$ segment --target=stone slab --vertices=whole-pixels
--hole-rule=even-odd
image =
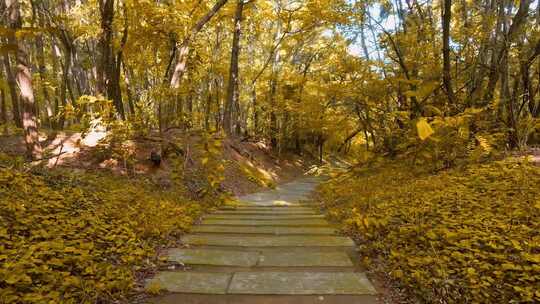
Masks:
[[[371,295],[326,295],[322,296],[318,295],[281,295],[277,296],[273,295],[242,295],[238,294],[218,295],[198,294],[166,293],[165,294],[148,298],[142,303],[147,304],[379,304],[384,303],[377,296]]]
[[[301,200],[305,199],[305,196],[301,196],[297,197],[293,197],[271,198],[245,199],[240,200],[240,206],[255,207],[304,207],[309,206],[300,202]]]
[[[287,212],[291,211],[298,212],[302,211],[311,212],[314,210],[312,207],[300,206],[250,206],[242,205],[244,206],[240,206],[233,208],[227,209],[223,209],[221,210],[232,211],[258,211],[256,212],[263,211],[278,211]]]
[[[256,252],[227,250],[209,249],[172,249],[168,251],[167,260],[189,265],[200,265],[223,266],[251,267],[256,265],[259,259],[259,254]]]
[[[231,219],[204,219],[201,224],[210,225],[219,225],[242,226],[328,226],[329,224],[326,220],[322,219],[292,219],[270,220],[247,220],[237,219],[239,220]]]
[[[269,252],[263,252],[259,260],[258,266],[279,267],[352,267],[353,265],[352,261],[346,253],[342,251],[330,252],[297,251],[291,252],[280,252],[273,251]]]
[[[147,286],[157,284],[161,290],[165,290],[170,292],[185,293],[210,294],[226,294],[228,285],[231,277],[231,273],[212,273],[190,272],[160,272],[153,278],[147,281]]]
[[[290,214],[268,215],[247,215],[239,214],[241,215],[231,214],[222,215],[218,214],[211,214],[204,217],[206,219],[233,219],[238,220],[236,219],[243,220],[278,220],[295,219],[293,220],[302,219],[321,219],[325,217],[322,215],[298,215]]]
[[[319,214],[313,210],[308,209],[304,210],[293,210],[295,209],[287,210],[259,210],[256,209],[252,210],[219,210],[211,214],[214,215],[314,215]]]
[[[261,226],[230,226],[208,225],[197,225],[192,228],[190,232],[199,233],[228,233],[251,234],[261,234],[284,235],[296,235],[300,234],[315,235],[335,235],[336,231],[335,229],[327,227],[283,227]]]
[[[350,238],[337,236],[315,235],[306,236],[300,235],[274,236],[233,236],[214,234],[193,234],[184,236],[181,240],[186,244],[195,245],[220,246],[245,247],[350,247],[354,246],[354,242]]]
[[[234,274],[228,292],[230,294],[248,294],[271,295],[376,295],[376,290],[363,273],[351,273],[341,272],[337,273],[321,272],[243,272]]]

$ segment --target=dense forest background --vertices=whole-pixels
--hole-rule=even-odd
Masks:
[[[2,3],[2,32],[1,117],[6,133],[14,126],[24,128],[29,154],[39,159],[40,150],[36,130],[88,129],[92,122],[111,123],[140,132],[173,128],[208,131],[268,140],[277,150],[322,151],[324,146],[343,152],[360,147],[393,155],[402,152],[420,155],[426,151],[442,166],[447,166],[460,156],[488,152],[492,148],[522,148],[538,139],[540,52],[539,26],[540,6],[531,0],[519,1],[494,0],[478,1],[293,1],[285,0],[263,1],[83,1],[7,0]],[[434,140],[423,141],[435,131]]]

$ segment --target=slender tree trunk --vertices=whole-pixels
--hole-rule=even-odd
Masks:
[[[211,113],[212,95],[212,80],[210,76],[206,84],[206,89],[207,93],[205,106],[204,115],[204,128],[206,131],[210,131],[210,117]]]
[[[250,89],[250,96],[252,113],[252,125],[253,129],[252,130],[253,134],[258,134],[259,126],[259,108],[257,100],[257,83],[251,81],[249,91]],[[249,29],[249,33],[250,31],[248,46],[247,45],[248,51],[248,62],[250,67],[255,67],[256,49],[256,30],[254,24],[255,23],[251,23]],[[248,131],[248,127],[246,125],[246,132]]]
[[[443,41],[443,80],[444,86],[446,91],[449,104],[453,105],[455,101],[454,93],[453,91],[451,77],[450,47],[450,32],[451,16],[451,12],[452,0],[444,0],[444,7],[442,11]]]
[[[365,27],[365,22],[363,22],[360,26],[360,32],[361,44],[364,54],[366,60],[369,61],[370,59],[370,57],[368,49],[366,42]],[[364,4],[363,9],[364,16],[366,16],[367,5],[365,5]],[[370,18],[366,18],[364,19],[368,19]]]
[[[171,86],[174,88],[178,88],[180,84],[181,79],[186,70],[190,50],[190,46],[192,41],[195,37],[202,29],[206,23],[210,21],[215,14],[226,4],[228,0],[218,0],[209,12],[200,19],[198,21],[189,32],[188,36],[184,38],[182,42],[178,52],[174,52],[177,54],[177,58],[175,66],[174,71],[171,78]],[[166,76],[168,73],[166,71]]]
[[[3,87],[0,87],[0,109],[1,113],[0,114],[3,126],[3,133],[4,135],[8,135],[8,124],[7,111],[6,98],[5,91]]]
[[[131,115],[135,115],[136,113],[135,104],[134,104],[132,88],[132,84],[130,80],[131,78],[129,71],[126,66],[125,61],[124,62],[123,59],[121,63],[123,68],[124,74],[124,79],[126,87],[126,90],[128,105]]]
[[[495,0],[487,0],[483,11],[482,26],[482,34],[485,36],[482,40],[476,61],[472,70],[471,81],[467,98],[465,103],[467,107],[473,104],[481,104],[480,99],[484,81],[487,69],[486,68],[488,64],[488,53],[490,49],[490,44],[494,45],[496,40],[491,37],[491,30],[492,23],[490,20],[495,9]]]
[[[50,97],[49,93],[45,84],[47,80],[46,71],[45,60],[43,46],[43,38],[39,34],[36,38],[36,46],[37,54],[39,69],[39,74],[42,86],[42,91],[44,100],[44,104],[46,112],[46,121],[51,129],[52,127],[52,117],[53,115],[51,106]]]
[[[112,99],[119,116],[121,119],[125,119],[125,113],[119,90],[119,79],[118,74],[120,70],[114,51],[113,40],[114,0],[100,0],[99,5],[101,20],[101,32],[99,42],[100,55],[101,57],[98,66],[98,81],[97,88],[98,94],[105,95],[110,99]]]
[[[109,86],[110,98],[112,98],[115,104],[115,106],[120,115],[122,119],[126,119],[126,115],[125,113],[120,82],[121,78],[122,65],[123,59],[123,49],[127,42],[129,30],[128,15],[127,9],[124,4],[124,27],[120,45],[118,52],[116,54],[116,60],[113,55],[113,69],[111,77],[111,82]],[[111,45],[111,51],[113,48]]]
[[[24,137],[27,150],[27,156],[31,159],[37,159],[41,158],[41,147],[39,141],[38,126],[37,119],[35,115],[35,103],[32,82],[32,75],[30,70],[30,66],[27,61],[28,55],[24,42],[15,36],[15,31],[13,31],[11,39],[16,43],[17,49],[16,55],[17,69],[16,80],[20,90],[20,95],[22,103],[22,121],[24,132]],[[22,26],[22,22],[20,14],[20,8],[18,0],[6,0],[6,6],[11,30],[19,30]]]
[[[215,94],[214,92],[215,98],[215,104],[216,108],[215,119],[215,127],[216,131],[220,131],[221,123],[222,119],[220,118],[222,117],[221,110],[221,95],[223,83],[223,79],[220,77],[216,77],[215,80],[215,87],[214,85]]]
[[[47,80],[47,72],[45,62],[44,45],[44,41],[43,36],[38,34],[35,38],[35,44],[37,56],[38,66],[39,75],[41,83],[41,87],[44,100],[44,104],[46,113],[46,118],[45,120],[51,130],[53,127],[53,115],[51,105],[51,99],[49,93],[45,84]],[[45,24],[42,10],[40,5],[36,4],[36,1],[31,1],[34,15],[35,19],[37,17],[39,26],[43,28]]]
[[[276,99],[277,87],[277,79],[279,71],[280,53],[277,48],[274,52],[272,59],[271,74],[269,87],[270,87],[269,97],[270,115],[270,141],[273,148],[278,148],[278,140],[277,136],[279,131],[277,117],[277,113],[276,109],[277,105]],[[277,28],[274,40],[281,36],[282,26],[281,22],[279,19],[277,22]]]
[[[65,44],[64,61],[62,68],[63,72],[62,74],[62,78],[60,94],[60,102],[63,108],[65,110],[68,103],[68,98],[67,94],[70,93],[72,99],[70,100],[74,101],[72,93],[70,91],[70,73],[69,73],[72,62],[72,53],[70,49],[68,44]],[[61,130],[63,129],[65,125],[66,115],[65,111],[63,111],[58,121],[57,128]]]
[[[319,163],[322,164],[323,164],[324,143],[325,141],[325,140],[322,134],[319,134],[317,137],[317,143],[319,158]]]
[[[12,70],[9,57],[7,53],[3,57],[3,61],[6,74],[7,81],[10,94],[12,107],[12,113],[15,126],[22,128],[22,121],[20,111],[19,96],[18,98],[16,80]]]
[[[234,20],[234,30],[231,54],[229,75],[226,104],[224,110],[223,127],[226,133],[230,135],[234,132],[235,127],[238,123],[238,113],[235,113],[235,109],[239,103],[239,63],[240,43],[242,19],[244,3],[244,0],[238,0]]]
[[[500,71],[501,63],[506,56],[512,43],[526,21],[529,14],[529,8],[532,0],[521,0],[517,11],[510,26],[507,31],[501,30],[503,38],[494,52],[492,57],[491,70],[486,90],[484,96],[484,102],[489,103],[493,98],[493,94],[501,73]],[[506,11],[505,2],[502,0],[499,8],[499,23],[501,27],[506,23]]]

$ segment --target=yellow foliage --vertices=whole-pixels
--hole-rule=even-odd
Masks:
[[[154,255],[156,246],[172,239],[188,229],[195,219],[199,217],[206,205],[191,201],[175,189],[161,190],[150,182],[142,179],[130,179],[104,174],[94,174],[40,173],[41,176],[0,167],[0,303],[94,303],[123,297],[134,287],[134,270],[152,265],[149,259]]]
[[[145,288],[146,292],[153,295],[157,295],[161,293],[162,289],[162,288],[159,282],[157,281],[153,281]]]
[[[418,135],[422,141],[430,137],[434,132],[430,125],[425,118],[422,118],[416,123]]]
[[[238,165],[239,169],[246,177],[250,181],[262,187],[275,188],[276,186],[273,180],[269,174],[262,169],[256,168],[252,164],[244,162],[239,162]]]
[[[320,201],[332,219],[342,222],[345,230],[356,236],[361,245],[362,256],[379,260],[387,273],[426,303],[483,303],[540,302],[540,211],[538,200],[540,196],[540,168],[527,163],[507,160],[446,171],[433,175],[429,172],[406,166],[406,162],[386,163],[348,173],[323,185],[320,189]],[[372,263],[367,263],[366,267],[373,267]]]

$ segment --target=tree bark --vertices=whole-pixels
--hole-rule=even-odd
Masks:
[[[3,131],[4,135],[8,135],[8,125],[7,111],[6,98],[5,91],[3,87],[0,87],[0,109],[1,113],[0,113],[2,121],[3,127]]]
[[[135,105],[133,99],[132,84],[130,80],[131,76],[128,68],[127,68],[124,60],[122,60],[121,63],[123,68],[124,74],[124,80],[126,87],[127,99],[128,103],[128,107],[130,111],[131,115],[136,115],[136,110]]]
[[[171,86],[174,88],[178,88],[182,77],[186,70],[189,52],[190,52],[190,46],[192,41],[195,37],[202,29],[206,23],[210,21],[215,14],[226,4],[228,0],[219,0],[206,15],[205,15],[193,26],[188,35],[182,42],[178,52],[176,52],[177,58],[175,66],[174,71],[171,78]],[[166,75],[168,74],[166,71]]]
[[[3,57],[3,61],[6,74],[7,81],[10,95],[12,107],[12,113],[15,126],[22,128],[22,121],[21,117],[20,110],[19,98],[17,92],[17,86],[16,82],[15,77],[12,70],[9,57],[7,53]]]
[[[35,38],[36,55],[38,63],[38,68],[41,86],[46,114],[46,122],[51,130],[53,127],[53,115],[51,105],[51,99],[45,83],[47,80],[47,71],[45,63],[44,46],[44,40],[42,35],[38,34]],[[45,25],[42,9],[40,5],[35,2],[37,1],[31,1],[34,16],[32,17],[37,18],[39,26],[43,28]]]
[[[514,40],[517,34],[521,29],[523,25],[526,21],[529,14],[529,7],[532,1],[533,0],[521,0],[520,3],[519,8],[513,19],[513,21],[510,27],[507,31],[503,31],[503,38],[498,48],[494,51],[492,59],[490,76],[489,77],[488,84],[484,96],[484,103],[489,103],[493,98],[493,94],[501,73],[501,63],[506,56],[509,48],[511,44]],[[505,17],[505,5],[502,1],[499,10],[499,18],[503,24]]]
[[[223,126],[226,133],[230,135],[235,131],[235,127],[238,123],[238,114],[235,110],[239,103],[239,63],[240,43],[242,19],[244,3],[244,0],[238,0],[234,20],[234,30],[232,46],[227,94],[227,98],[224,111]]]
[[[488,53],[492,45],[495,44],[495,39],[491,37],[491,33],[492,29],[490,20],[495,9],[495,0],[490,0],[485,3],[483,12],[482,25],[482,34],[485,36],[482,40],[476,61],[472,70],[471,79],[467,97],[465,102],[466,106],[470,106],[473,104],[481,104],[479,101],[482,92],[484,80],[486,74],[488,61]]]
[[[20,90],[20,95],[22,103],[22,123],[24,131],[24,136],[27,152],[27,156],[31,159],[37,159],[41,158],[41,147],[39,142],[38,127],[37,119],[35,115],[35,103],[32,82],[32,75],[30,70],[30,66],[27,61],[28,56],[24,42],[15,35],[15,31],[22,28],[22,22],[20,12],[20,6],[18,0],[6,0],[6,5],[10,27],[13,31],[9,34],[12,35],[11,40],[15,42],[17,49],[16,53],[17,69],[16,80]]]
[[[269,96],[270,118],[270,141],[272,148],[278,148],[278,140],[277,136],[279,131],[277,117],[277,113],[276,109],[277,105],[276,99],[277,87],[277,79],[279,71],[280,53],[276,48],[272,57],[271,76],[269,85],[270,89]],[[281,36],[282,26],[281,21],[277,19],[277,28],[274,40]]]
[[[116,110],[121,119],[125,119],[125,113],[122,100],[121,99],[121,92],[119,92],[119,78],[118,76],[120,69],[117,59],[114,53],[113,40],[114,0],[99,0],[99,6],[101,18],[101,31],[99,42],[100,56],[101,54],[100,62],[98,66],[98,79],[97,90],[98,94],[105,95],[110,99],[112,99]]]
[[[450,105],[454,104],[455,100],[454,94],[452,86],[451,74],[450,49],[450,30],[451,16],[451,12],[452,0],[444,0],[444,7],[442,11],[443,43],[443,82],[447,95],[448,101]]]

